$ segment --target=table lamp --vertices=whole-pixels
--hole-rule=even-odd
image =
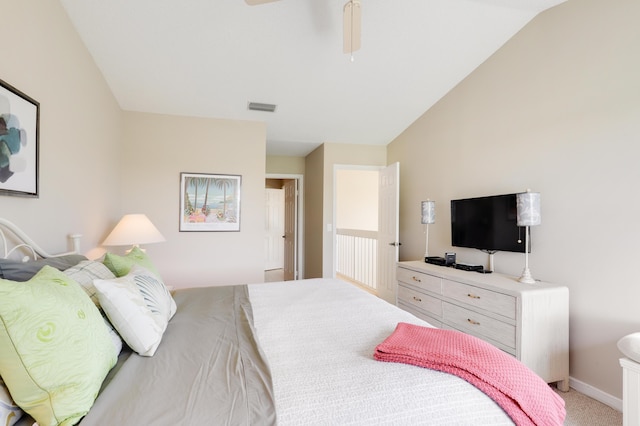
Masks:
[[[112,246],[131,245],[132,247],[139,247],[140,244],[148,244],[162,242],[166,240],[159,231],[148,218],[145,214],[128,214],[123,216],[115,227],[103,242],[102,244],[106,246]]]
[[[425,253],[424,258],[428,257],[428,253],[429,225],[435,223],[435,201],[428,200],[421,202],[421,223],[425,225],[426,229],[425,232],[426,236]]]
[[[519,282],[530,284],[535,283],[535,279],[533,278],[529,269],[528,256],[530,250],[529,235],[530,231],[528,227],[540,225],[541,221],[540,206],[540,193],[532,192],[528,189],[527,192],[516,194],[517,220],[517,226],[525,226],[525,267],[519,280]]]

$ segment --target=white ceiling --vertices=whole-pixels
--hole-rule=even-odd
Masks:
[[[386,145],[500,47],[538,13],[566,0],[362,0],[362,48],[355,53],[353,63],[342,51],[342,10],[345,0],[284,0],[251,7],[241,0],[60,0],[104,76],[120,106],[126,110],[190,116],[265,121],[267,129],[267,154],[304,156],[323,142]],[[276,113],[248,111],[249,101],[277,104]]]

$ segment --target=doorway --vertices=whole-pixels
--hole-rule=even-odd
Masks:
[[[303,267],[304,263],[303,250],[304,245],[303,222],[303,175],[291,174],[267,174],[265,182],[266,229],[265,236],[265,282],[297,280],[304,277]]]
[[[377,272],[378,218],[378,193],[379,167],[347,166],[337,166],[335,170],[335,250],[335,276],[353,283],[377,295]]]
[[[351,282],[394,304],[396,297],[395,267],[398,260],[399,234],[399,163],[394,163],[386,167],[364,166],[334,166],[334,208],[333,221],[338,225],[334,228],[333,241],[334,265],[333,269],[334,275]],[[347,194],[341,195],[343,186],[347,187]],[[373,179],[366,174],[374,174]],[[349,228],[341,228],[346,223]],[[347,204],[345,209],[342,204]]]
[[[284,244],[285,222],[284,218],[285,212],[284,189],[281,184],[281,180],[268,179],[266,183],[265,195],[266,213],[265,224],[266,228],[265,241],[265,250],[266,254],[265,267],[265,271],[274,271],[280,269],[284,269]],[[275,275],[275,272],[270,274]]]

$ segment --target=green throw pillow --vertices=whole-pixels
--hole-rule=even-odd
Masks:
[[[28,282],[17,282],[0,279],[0,373],[17,405],[34,418],[40,426],[76,424],[91,408],[107,373],[115,364],[117,358],[107,328],[96,306],[77,283],[53,267],[45,266]]]
[[[161,278],[159,272],[144,251],[137,247],[134,247],[129,253],[124,256],[117,255],[112,253],[107,253],[104,258],[103,262],[117,277],[121,277],[127,275],[133,266],[137,264],[147,269],[153,273],[159,278]]]

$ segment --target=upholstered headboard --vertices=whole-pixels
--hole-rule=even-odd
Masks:
[[[80,242],[81,234],[70,234],[68,237],[71,242],[72,250],[67,252],[55,254],[51,254],[44,250],[37,244],[19,228],[11,222],[3,218],[0,218],[0,243],[2,246],[0,253],[0,258],[8,258],[12,255],[16,256],[21,253],[29,253],[21,258],[24,260],[36,260],[39,258],[48,258],[64,256],[71,254],[77,254],[80,250]]]

